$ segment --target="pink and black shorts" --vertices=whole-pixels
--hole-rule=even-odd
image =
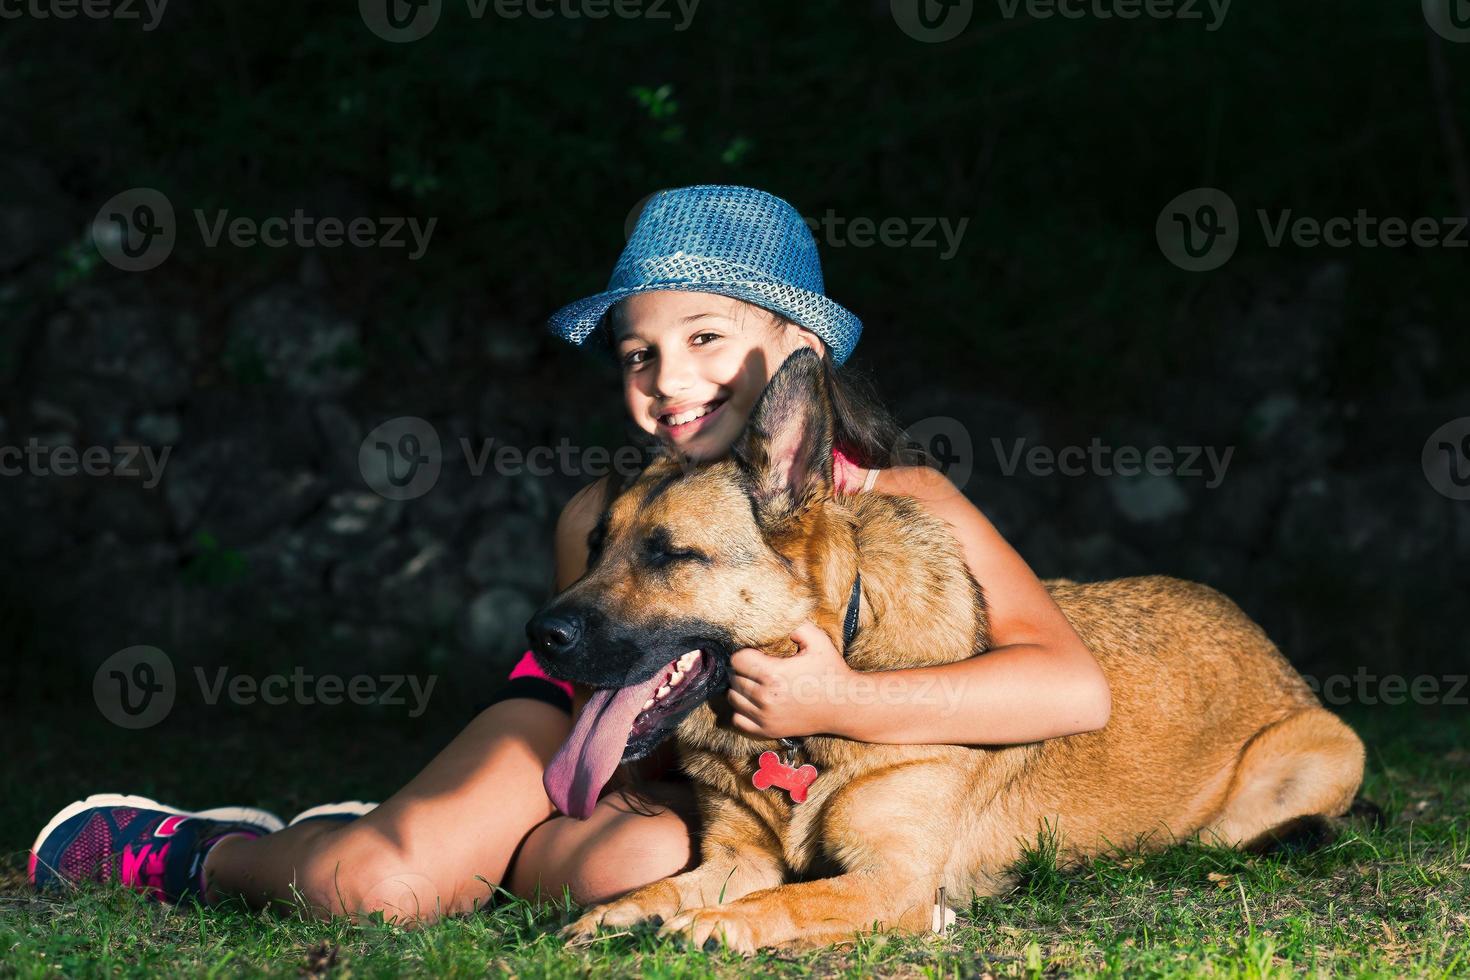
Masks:
[[[573,688],[570,683],[550,678],[538,665],[532,652],[527,650],[510,673],[508,680],[495,695],[486,702],[475,707],[476,714],[496,703],[516,698],[528,698],[550,704],[571,714],[572,706]]]

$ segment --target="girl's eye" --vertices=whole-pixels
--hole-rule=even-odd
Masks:
[[[718,334],[711,332],[702,332],[696,335],[690,340],[697,345],[703,345],[719,338]]]
[[[645,349],[636,349],[624,355],[623,362],[625,366],[630,367],[636,366],[644,362],[649,357],[649,352]]]

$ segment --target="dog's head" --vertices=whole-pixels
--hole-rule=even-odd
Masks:
[[[666,739],[685,718],[728,685],[728,659],[735,650],[756,646],[776,655],[791,653],[790,632],[813,615],[818,602],[811,522],[832,494],[832,409],[820,359],[805,347],[787,359],[769,383],[728,459],[693,467],[670,458],[657,459],[610,506],[589,539],[589,566],[584,576],[540,610],[527,626],[537,659],[550,675],[595,688],[566,744],[548,768],[545,783],[550,798],[566,814],[585,818],[619,762],[640,758]]]

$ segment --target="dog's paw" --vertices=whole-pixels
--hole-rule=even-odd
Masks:
[[[683,911],[666,922],[659,931],[659,937],[680,939],[693,947],[712,952],[722,947],[746,955],[754,954],[760,947],[758,934],[747,913],[725,908],[700,908]]]
[[[594,908],[558,931],[558,938],[568,945],[584,945],[592,941],[601,926],[602,918],[600,908]]]
[[[559,938],[571,945],[585,944],[595,937],[600,928],[616,929],[647,923],[658,926],[663,920],[658,913],[635,901],[624,900],[594,907],[560,931]]]

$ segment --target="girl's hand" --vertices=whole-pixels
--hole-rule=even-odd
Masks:
[[[847,700],[847,686],[855,674],[828,636],[814,624],[808,621],[791,634],[799,653],[787,658],[772,657],[750,647],[732,654],[729,702],[734,710],[733,725],[743,733],[766,738],[797,737],[821,733],[842,736],[841,707]]]

